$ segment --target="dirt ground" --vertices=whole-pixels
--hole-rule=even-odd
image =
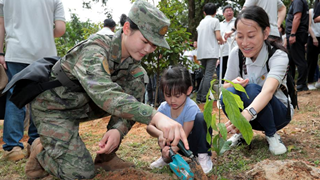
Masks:
[[[290,124],[278,132],[281,136],[284,143],[287,147],[288,151],[285,156],[272,156],[258,163],[248,164],[249,169],[239,174],[236,172],[231,172],[222,175],[229,179],[255,179],[259,180],[284,179],[288,180],[309,179],[320,179],[320,99],[320,90],[314,91],[306,91],[298,93],[298,98],[300,110],[295,111],[294,117]],[[98,174],[94,179],[115,179],[119,180],[130,179],[176,179],[176,177],[171,176],[166,173],[155,173],[148,168],[149,164],[158,158],[160,154],[156,144],[146,153],[142,154],[137,159],[146,163],[138,168],[133,168],[125,170]],[[80,134],[84,135],[90,131],[89,137],[83,138],[89,150],[93,152],[97,150],[97,142],[91,142],[90,138],[96,136],[101,137],[106,130],[105,128],[109,118],[104,118],[80,124]],[[136,124],[121,144],[146,142],[147,140],[154,139],[145,132],[146,126],[141,124]],[[226,152],[224,158],[233,153],[232,149]],[[255,136],[259,135],[263,136],[263,133],[254,131]],[[212,160],[216,163],[216,157],[213,153]],[[210,179],[216,179],[212,174],[207,177]],[[226,121],[226,117],[222,116],[222,121]],[[0,144],[1,146],[3,143],[1,135]],[[27,137],[24,137],[22,141],[26,141]],[[44,179],[52,179],[52,177],[48,177]],[[214,109],[216,114],[218,109]],[[0,128],[0,133],[2,136],[2,131]],[[203,109],[203,105],[199,106]],[[0,121],[1,125],[4,122]]]

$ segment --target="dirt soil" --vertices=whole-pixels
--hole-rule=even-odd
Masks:
[[[298,93],[298,98],[300,110],[296,111],[290,124],[278,132],[281,136],[284,143],[287,146],[288,150],[285,157],[273,156],[258,163],[250,164],[249,169],[245,173],[237,174],[232,173],[228,174],[223,174],[223,176],[229,179],[254,179],[265,180],[284,179],[288,180],[309,179],[320,179],[320,108],[320,90],[314,91],[306,91]],[[147,166],[159,157],[159,149],[155,143],[154,147],[150,148],[147,153],[143,154],[139,157],[139,161],[144,161],[147,165],[139,168],[133,168],[125,170],[98,174],[94,179],[115,179],[119,180],[136,179],[178,179],[165,173],[154,173]],[[109,120],[108,116],[107,118],[100,119],[84,123],[81,124],[80,133],[82,135],[93,129],[91,136],[97,136],[101,137],[106,130],[105,127]],[[122,144],[129,143],[137,143],[144,142],[152,137],[147,134],[146,130],[146,125],[140,124],[136,124],[127,136],[123,141]],[[96,146],[98,142],[92,142],[87,138],[83,138],[89,150],[93,152],[97,150]],[[217,157],[213,154],[212,159],[215,164],[216,158]],[[254,135],[260,135],[263,133],[254,131]],[[215,179],[215,177],[211,174],[207,179]],[[223,116],[221,121],[225,122],[227,119]],[[24,137],[22,141],[26,142],[27,137]],[[0,142],[1,147],[3,142],[1,137]],[[203,110],[203,104],[199,105]],[[219,112],[216,108],[214,113]],[[52,177],[47,177],[46,179],[52,179]],[[2,130],[0,130],[0,134],[2,134]],[[226,153],[230,153],[228,150]]]

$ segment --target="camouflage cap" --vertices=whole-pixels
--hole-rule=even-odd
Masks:
[[[138,27],[140,31],[147,40],[156,45],[170,49],[170,48],[164,37],[168,30],[169,24],[170,26],[170,21],[161,11],[144,0],[137,0],[132,6],[129,12],[128,16]]]

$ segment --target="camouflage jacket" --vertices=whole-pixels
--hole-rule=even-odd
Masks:
[[[72,80],[78,80],[86,92],[72,92],[66,87],[60,87],[53,89],[54,93],[37,97],[37,102],[41,102],[41,106],[49,109],[59,110],[59,114],[69,112],[65,115],[72,119],[92,119],[108,115],[114,115],[117,122],[112,123],[112,128],[118,129],[123,137],[133,125],[126,120],[131,120],[146,124],[148,124],[153,116],[157,112],[152,107],[140,102],[143,98],[145,90],[144,77],[145,71],[140,62],[135,60],[130,57],[121,62],[121,31],[117,31],[112,40],[109,37],[95,34],[87,40],[81,42],[71,49],[61,60],[61,66],[67,75]],[[48,100],[53,94],[57,95],[53,98],[56,103]],[[52,78],[55,79],[54,74],[51,73]]]

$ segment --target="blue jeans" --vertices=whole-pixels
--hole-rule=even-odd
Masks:
[[[201,64],[204,68],[204,75],[201,81],[198,92],[197,93],[196,101],[206,102],[206,96],[208,92],[210,87],[210,83],[213,78],[213,76],[215,72],[216,68],[215,67],[217,60],[217,58],[213,58],[211,59],[201,59]]]
[[[272,98],[263,110],[259,112],[256,119],[250,122],[252,129],[261,131],[265,131],[266,136],[273,136],[276,132],[276,131],[281,129],[287,125],[291,120],[291,118],[287,117],[287,107],[279,100],[274,96]],[[256,97],[261,91],[262,87],[256,84],[248,84],[245,88],[246,91],[249,97],[249,100],[246,96],[245,93],[237,91],[236,91],[234,87],[227,88],[227,90],[235,94],[239,95],[244,104],[244,108],[245,107],[249,106]],[[223,98],[222,95],[220,101],[224,112],[226,115],[225,108],[225,107],[223,103]]]
[[[17,108],[9,99],[13,91],[12,87],[7,93],[6,100],[5,115],[4,119],[3,138],[4,143],[3,148],[6,151],[10,151],[13,147],[18,146],[19,146],[23,149],[24,148],[23,143],[19,142],[22,138],[24,134],[24,126],[25,112],[26,114],[25,108],[20,108],[22,109]],[[7,62],[7,74],[9,81],[11,80],[13,76],[28,66],[28,64],[16,63]],[[39,137],[37,130],[32,121],[31,116],[30,117],[30,124],[28,132],[29,137],[28,144],[32,144],[33,140]]]

